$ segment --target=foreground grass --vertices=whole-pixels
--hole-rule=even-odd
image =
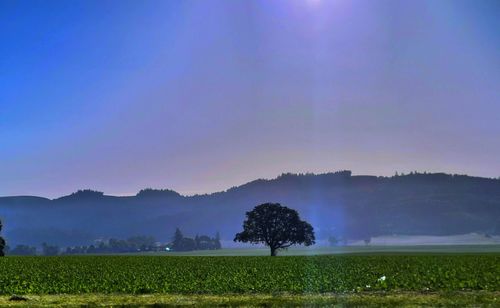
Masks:
[[[275,295],[256,294],[250,295],[233,294],[221,295],[167,295],[163,294],[139,295],[95,294],[73,295],[44,295],[40,296],[34,295],[25,296],[26,301],[11,301],[9,296],[0,296],[0,306],[29,306],[33,307],[42,306],[65,306],[152,306],[156,307],[193,305],[210,307],[217,306],[245,306],[250,307],[261,306],[341,306],[346,307],[369,306],[415,307],[426,306],[447,306],[468,307],[472,306],[495,307],[500,306],[500,292],[477,291],[473,292],[425,293],[412,293],[408,292],[333,294],[291,295],[287,294]]]

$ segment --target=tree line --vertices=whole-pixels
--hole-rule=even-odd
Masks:
[[[171,250],[176,251],[182,251],[205,250],[215,250],[223,248],[220,241],[220,235],[218,231],[214,238],[204,235],[197,235],[193,238],[185,237],[180,229],[176,228],[171,245]]]
[[[46,243],[42,243],[40,254],[45,256],[68,255],[97,254],[129,253],[138,252],[165,251],[181,251],[204,250],[214,250],[223,248],[220,241],[220,236],[218,232],[213,238],[206,235],[197,235],[193,238],[185,237],[178,227],[171,242],[166,244],[160,244],[153,236],[135,236],[124,240],[112,238],[106,241],[99,241],[98,243],[90,245],[72,246],[64,248]],[[11,249],[5,244],[5,240],[0,237],[0,256],[6,255],[33,256],[38,254],[37,247],[26,245],[18,245]],[[1,221],[0,223],[0,231],[1,229]]]
[[[107,241],[101,241],[96,245],[67,247],[62,254],[70,255],[79,254],[90,254],[113,253],[120,253],[141,252],[156,251],[160,250],[161,245],[158,245],[156,239],[151,236],[135,236],[124,240],[112,238]]]
[[[301,220],[298,212],[278,203],[267,203],[256,206],[253,210],[246,213],[246,218],[243,223],[243,231],[235,235],[234,241],[256,244],[264,244],[269,247],[271,256],[276,256],[278,251],[296,245],[301,245],[309,246],[315,244],[315,237],[313,228],[308,222]],[[154,237],[138,236],[123,240],[111,239],[106,243],[101,241],[98,245],[67,247],[63,254],[116,253],[151,251],[159,249]],[[218,231],[214,238],[204,235],[197,235],[193,238],[185,237],[180,229],[176,228],[172,241],[164,247],[166,251],[216,250],[222,248]],[[60,254],[60,248],[43,242],[42,247],[43,255],[51,256]],[[25,255],[36,253],[36,249],[19,245],[11,252]],[[5,240],[0,237],[0,254],[4,255]],[[0,232],[2,226],[0,221]]]
[[[65,249],[58,246],[45,243],[41,244],[41,255],[47,256],[64,255],[96,254],[113,253],[143,252],[146,251],[158,251],[167,246],[165,245],[158,245],[154,237],[148,236],[135,236],[124,240],[111,238],[107,241],[99,241],[98,243],[91,245],[87,245],[66,247]],[[5,252],[6,254],[24,256],[37,255],[37,248],[33,246],[23,245],[18,245],[12,249],[6,247]]]

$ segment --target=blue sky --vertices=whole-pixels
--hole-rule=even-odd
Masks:
[[[500,177],[500,6],[497,1],[358,1],[336,0],[258,1],[54,1],[1,1],[0,9],[0,195],[28,194],[55,197],[82,188],[93,188],[112,194],[133,194],[143,187],[170,188],[186,194],[217,191],[257,178],[269,178],[284,172],[323,172],[350,168],[356,174],[392,175],[396,171],[442,171],[492,177]]]

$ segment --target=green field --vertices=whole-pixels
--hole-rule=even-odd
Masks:
[[[359,255],[271,257],[255,257],[119,256],[28,257],[10,257],[0,258],[0,294],[76,294],[89,293],[112,294],[116,293],[131,294],[250,294],[304,294],[387,291],[431,292],[436,291],[500,291],[500,254],[442,255],[382,255]]]

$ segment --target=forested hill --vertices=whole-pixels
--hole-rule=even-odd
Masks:
[[[495,234],[500,233],[500,180],[459,175],[415,173],[390,177],[362,176],[352,176],[350,171],[320,174],[284,174],[273,180],[257,180],[225,191],[207,195],[183,196],[174,191],[146,189],[133,196],[122,197],[110,196],[95,191],[85,190],[53,200],[37,197],[0,197],[0,218],[4,224],[6,237],[10,244],[27,244],[38,245],[43,242],[65,245],[86,244],[97,238],[124,237],[141,234],[154,236],[160,240],[168,240],[178,225],[187,235],[221,233],[222,239],[231,239],[240,229],[246,211],[261,203],[268,202],[278,202],[298,210],[301,215],[313,225],[319,238],[325,238],[330,235],[340,236],[350,239],[360,239],[372,236],[392,234],[444,235],[477,232]]]

